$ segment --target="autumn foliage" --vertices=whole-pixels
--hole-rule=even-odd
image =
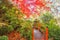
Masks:
[[[19,33],[15,31],[14,31],[8,34],[8,40],[18,40],[16,39],[20,40],[20,33]]]
[[[37,13],[38,15],[39,11],[39,10],[43,9],[44,10],[49,10],[50,8],[45,5],[47,4],[45,0],[12,0],[13,5],[14,5],[18,8],[22,10],[19,10],[28,17],[33,13]],[[17,5],[18,6],[16,6],[16,5]],[[37,11],[37,9],[38,9],[38,10]]]

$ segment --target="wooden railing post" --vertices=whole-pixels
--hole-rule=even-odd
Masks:
[[[34,40],[34,27],[32,30],[32,40]]]
[[[48,40],[48,27],[46,27],[46,31],[45,34],[46,32],[45,36],[45,40]]]

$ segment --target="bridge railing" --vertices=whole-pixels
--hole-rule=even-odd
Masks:
[[[41,39],[43,40],[48,40],[48,27],[46,27],[46,30],[44,34],[44,38]],[[34,33],[34,27],[32,30],[32,40],[35,40]]]

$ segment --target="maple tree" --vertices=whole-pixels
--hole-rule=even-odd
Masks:
[[[45,0],[12,0],[13,5],[17,5],[17,7],[21,9],[20,11],[28,17],[33,13],[37,13],[35,14],[41,13],[38,11],[42,9],[45,10],[50,10],[50,8],[45,5],[47,4]]]

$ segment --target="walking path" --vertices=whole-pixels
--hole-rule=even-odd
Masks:
[[[34,40],[44,40],[44,35],[39,31],[35,29],[34,30]]]

